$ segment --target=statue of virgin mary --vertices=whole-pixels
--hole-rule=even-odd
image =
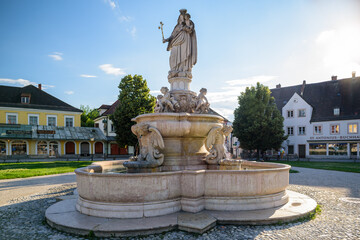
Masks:
[[[188,14],[186,9],[181,9],[180,14],[178,18],[177,24],[174,28],[170,37],[162,41],[168,43],[167,51],[170,51],[170,59],[169,57],[170,69],[168,78],[183,77],[192,78],[192,73],[191,75],[192,67],[197,63],[197,45],[196,34],[194,24],[191,20],[190,14]]]

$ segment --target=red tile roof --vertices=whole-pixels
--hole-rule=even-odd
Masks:
[[[101,116],[105,116],[113,114],[116,108],[119,104],[120,103],[118,99],[117,101],[112,104],[109,109],[104,112]]]

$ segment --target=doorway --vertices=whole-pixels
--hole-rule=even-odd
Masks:
[[[302,144],[300,145],[298,145],[298,146],[299,152],[298,150],[299,154],[299,158],[305,158],[306,156],[306,145]]]
[[[65,145],[65,154],[75,154],[75,143],[73,142],[67,142]]]
[[[84,156],[88,156],[90,153],[90,146],[88,142],[82,142],[81,145],[81,155]]]

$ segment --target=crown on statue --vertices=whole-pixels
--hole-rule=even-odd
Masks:
[[[179,10],[180,14],[182,14],[183,15],[187,13],[187,9],[181,9]]]

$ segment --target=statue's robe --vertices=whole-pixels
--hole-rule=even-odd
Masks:
[[[176,25],[171,35],[167,50],[171,51],[169,60],[170,64],[170,71],[175,72],[191,72],[192,67],[196,64],[197,60],[197,45],[196,34],[193,22],[191,26],[192,31],[193,32],[189,33],[183,29],[181,24]]]

